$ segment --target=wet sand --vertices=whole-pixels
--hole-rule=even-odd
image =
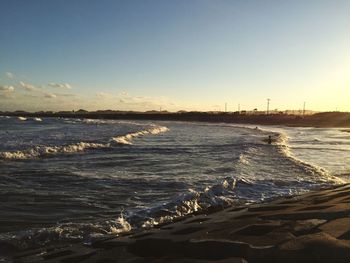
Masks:
[[[119,237],[113,237],[97,241],[89,245],[78,244],[67,246],[57,246],[23,252],[14,257],[14,262],[141,262],[250,262],[254,263],[271,262],[283,262],[287,263],[296,262],[350,262],[350,185],[343,185],[331,189],[315,191],[295,197],[279,199],[268,203],[247,206],[231,207],[217,211],[208,211],[204,213],[186,217],[176,222],[141,231],[130,232]]]

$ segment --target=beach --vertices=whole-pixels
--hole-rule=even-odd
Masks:
[[[24,120],[10,117],[0,119],[0,124],[7,132],[0,133],[4,142],[0,148],[0,209],[0,262],[28,262],[47,261],[78,262],[83,259],[92,262],[106,262],[107,258],[118,262],[191,261],[230,260],[240,258],[250,262],[263,262],[259,255],[272,262],[280,259],[279,254],[293,253],[285,248],[304,241],[305,237],[327,240],[338,237],[340,244],[346,244],[346,229],[337,236],[328,232],[340,219],[340,225],[346,228],[348,188],[338,188],[349,181],[349,134],[338,128],[313,128],[270,126],[241,126],[223,123],[162,122],[48,118]],[[308,192],[321,189],[334,189],[313,194]],[[265,141],[270,135],[274,141],[270,144]],[[322,232],[321,227],[332,224]]]
[[[94,242],[90,244],[80,244],[65,246],[48,247],[43,249],[25,251],[13,257],[15,262],[291,262],[349,262],[350,258],[350,185],[348,184],[286,198],[282,198],[269,202],[245,206],[235,206],[191,215],[169,224],[161,224],[151,229],[134,231]]]
[[[350,262],[350,73],[349,69],[350,53],[350,1],[226,1],[198,1],[176,0],[170,1],[84,0],[38,1],[5,0],[1,2],[0,26],[1,30],[0,115],[0,263],[29,262],[146,262],[243,262],[247,263],[282,262]]]

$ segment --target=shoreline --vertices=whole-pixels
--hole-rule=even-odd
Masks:
[[[326,112],[303,116],[299,115],[275,114],[266,115],[262,114],[244,114],[232,112],[220,112],[216,113],[206,112],[189,112],[181,113],[159,112],[116,112],[112,111],[82,112],[76,111],[78,112],[63,112],[51,113],[45,112],[41,113],[17,112],[5,112],[0,113],[0,116],[25,117],[40,118],[48,117],[65,118],[79,118],[98,119],[121,120],[137,120],[160,121],[174,121],[224,123],[248,124],[259,125],[280,125],[294,127],[306,127],[329,128],[350,128],[350,113],[344,112]]]
[[[290,197],[282,197],[263,203],[239,206],[232,206],[222,209],[214,209],[214,211],[203,211],[178,219],[174,222],[158,225],[152,228],[127,232],[122,234],[118,237],[111,237],[94,242],[90,245],[78,244],[56,246],[25,251],[13,257],[14,262],[254,262],[350,262],[350,184],[343,184]]]

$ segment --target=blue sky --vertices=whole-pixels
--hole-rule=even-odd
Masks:
[[[130,0],[126,1],[106,0],[0,0],[0,110],[69,110],[81,108],[90,109],[148,110],[153,109],[184,110],[223,110],[224,102],[228,103],[229,110],[236,110],[239,103],[242,109],[265,109],[266,99],[271,97],[271,107],[281,109],[300,109],[305,100],[309,109],[318,110],[350,110],[350,1],[345,0],[273,1],[269,0],[249,1],[243,0],[219,1],[194,0],[172,1]]]

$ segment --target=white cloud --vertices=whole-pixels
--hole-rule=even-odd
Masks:
[[[67,98],[72,97],[76,97],[77,95],[76,94],[62,93],[57,93],[54,95],[61,97],[66,97]]]
[[[33,85],[26,83],[25,83],[21,81],[20,84],[20,86],[26,90],[27,91],[36,91],[39,89]]]
[[[15,88],[12,86],[0,86],[0,91],[6,92],[10,92],[8,93],[14,92]]]
[[[13,98],[13,93],[15,90],[16,89],[12,86],[0,86],[0,96],[2,97],[9,98]]]
[[[98,92],[97,94],[96,92],[96,97],[100,99],[106,99],[115,97],[115,95],[110,93],[104,92]]]
[[[72,87],[70,84],[66,83],[50,83],[47,85],[54,88],[65,89],[71,89]]]
[[[7,78],[12,79],[16,76],[14,74],[10,72],[6,72],[5,74]]]
[[[46,98],[55,98],[58,96],[56,94],[50,93],[45,93],[44,96]]]

